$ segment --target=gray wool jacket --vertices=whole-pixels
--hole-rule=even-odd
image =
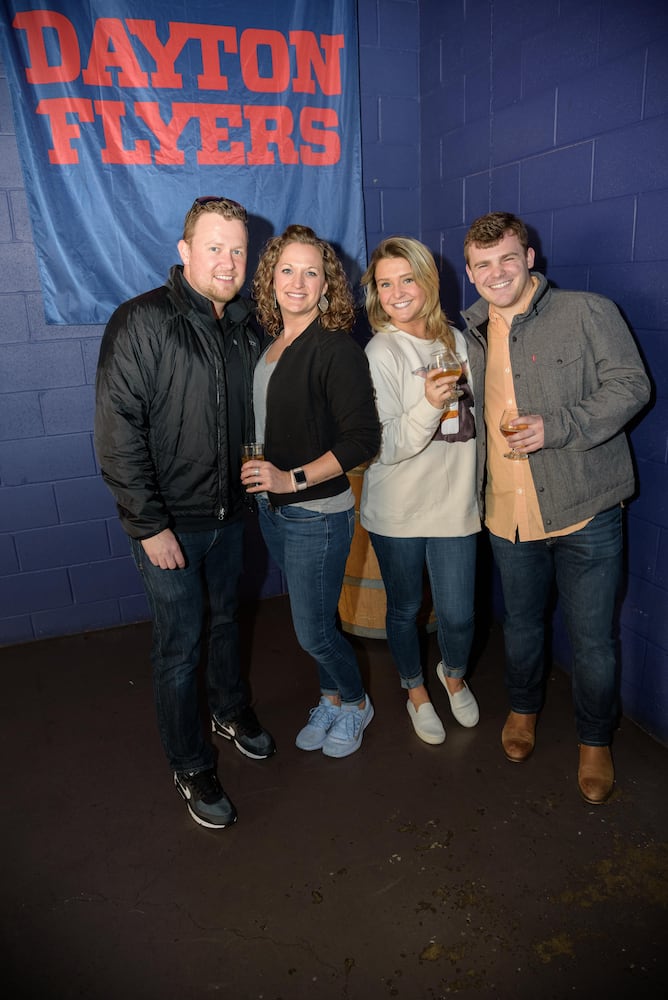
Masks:
[[[543,275],[534,274],[540,281],[527,311],[512,320],[509,344],[517,405],[543,417],[545,437],[543,449],[528,455],[545,531],[557,531],[591,517],[627,499],[635,491],[635,477],[625,427],[650,398],[650,383],[631,333],[616,306],[604,296],[583,292],[552,289]],[[488,303],[481,298],[462,313],[465,322],[474,397],[479,413],[484,407],[484,379],[487,350]],[[484,511],[486,436],[483,420],[478,422],[478,491],[480,507]]]

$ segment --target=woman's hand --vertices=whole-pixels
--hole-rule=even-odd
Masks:
[[[269,461],[251,459],[242,465],[241,476],[241,481],[248,493],[252,494],[267,491],[275,493],[290,493],[294,492],[292,477],[289,471],[279,470]]]
[[[457,381],[457,376],[446,376],[440,369],[435,369],[428,371],[425,381],[425,396],[428,402],[437,409],[442,410],[454,399],[453,392],[454,387]]]

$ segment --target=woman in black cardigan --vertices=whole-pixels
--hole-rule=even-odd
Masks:
[[[380,429],[366,357],[350,334],[354,316],[352,295],[341,264],[332,247],[306,226],[294,225],[266,244],[252,286],[259,320],[273,340],[258,362],[253,383],[257,441],[264,441],[264,460],[245,464],[241,481],[258,499],[260,526],[269,551],[285,576],[296,634],[301,647],[315,659],[319,671],[320,699],[295,742],[301,750],[322,750],[327,756],[344,757],[358,750],[364,730],[373,717],[373,707],[364,689],[354,650],[337,626],[337,607],[355,523],[354,500],[346,472],[374,457],[380,446]]]

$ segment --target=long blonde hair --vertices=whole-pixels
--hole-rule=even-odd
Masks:
[[[424,319],[426,332],[430,339],[439,340],[454,351],[455,347],[454,337],[448,319],[441,306],[439,276],[433,256],[429,248],[422,243],[412,238],[394,235],[385,239],[376,247],[371,256],[369,264],[360,282],[365,290],[365,305],[370,325],[374,331],[386,331],[394,326],[382,307],[375,279],[375,273],[378,263],[384,259],[405,259],[409,265],[416,282],[426,295],[425,303],[417,318]]]

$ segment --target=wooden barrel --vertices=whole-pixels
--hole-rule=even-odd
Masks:
[[[344,631],[356,635],[374,638],[386,638],[385,620],[386,616],[386,595],[377,559],[368,534],[360,522],[360,503],[365,467],[361,466],[352,470],[348,475],[355,498],[355,528],[338,606],[341,625]],[[437,626],[433,612],[428,582],[425,582],[425,595],[419,619],[429,631],[434,631]]]

